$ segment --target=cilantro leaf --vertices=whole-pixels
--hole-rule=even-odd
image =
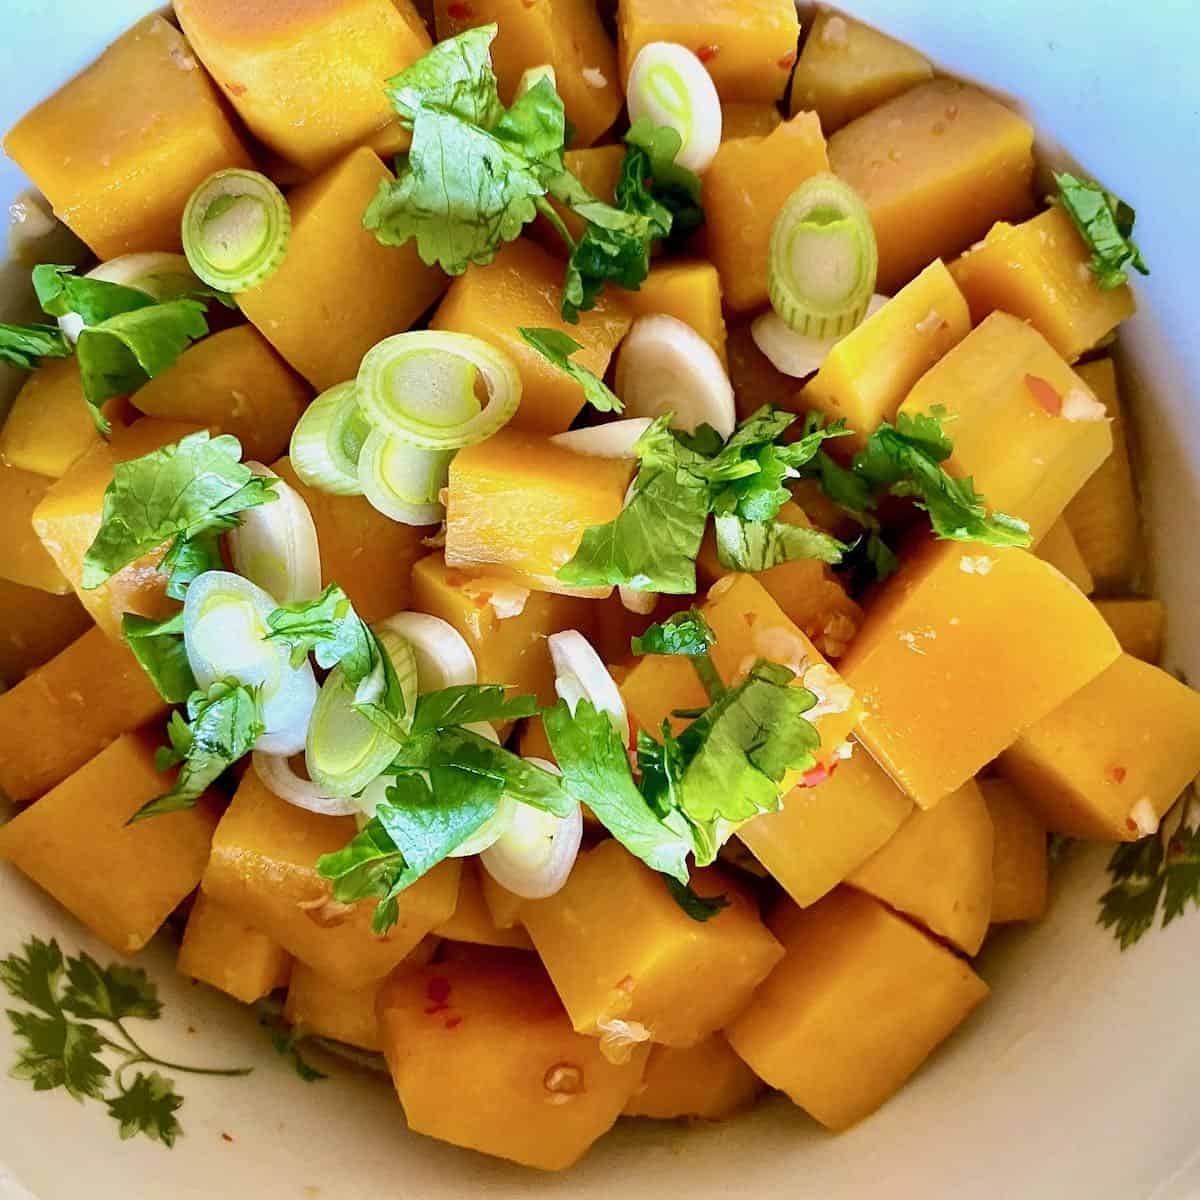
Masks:
[[[353,903],[372,896],[381,898],[373,916],[372,929],[381,935],[398,921],[399,915],[395,896],[391,894],[394,884],[402,877],[406,864],[403,856],[384,828],[377,816],[371,820],[343,849],[320,857],[316,865],[317,872],[332,883],[332,896],[341,903]]]
[[[171,704],[185,703],[197,686],[188,660],[183,638],[183,617],[181,611],[160,623],[132,613],[125,613],[122,622],[122,633],[130,649],[164,700]]]
[[[68,1020],[61,1016],[44,1016],[39,1014],[9,1010],[8,1015],[16,1036],[23,1041],[16,1063],[9,1073],[14,1078],[30,1081],[35,1091],[44,1091],[64,1087],[75,1099],[100,1098],[111,1070],[98,1058],[105,1045],[104,1039],[93,1026]]]
[[[1127,268],[1131,267],[1145,276],[1150,272],[1132,235],[1135,221],[1135,210],[1095,182],[1083,181],[1069,173],[1056,173],[1054,177],[1059,190],[1059,198],[1092,253],[1089,267],[1102,290],[1111,290],[1128,282]]]
[[[417,61],[387,82],[385,90],[403,123],[410,128],[423,106],[437,107],[473,124],[489,127],[498,120],[503,111],[491,65],[490,47],[497,33],[496,24],[469,29],[455,37],[441,41]]]
[[[703,898],[697,894],[689,884],[684,884],[670,876],[663,876],[668,891],[679,906],[692,920],[703,923],[718,915],[720,911],[730,906],[730,901],[725,893]]]
[[[23,945],[23,953],[13,953],[0,961],[0,982],[14,999],[22,1000],[46,1014],[59,1015],[58,987],[64,972],[63,956],[56,940],[44,942],[33,936]]]
[[[518,331],[524,341],[542,356],[581,385],[587,402],[600,412],[623,412],[623,404],[601,379],[585,367],[570,360],[570,355],[583,347],[573,339],[558,329],[519,327]]]
[[[115,963],[104,969],[85,952],[69,959],[67,966],[69,983],[62,1000],[63,1009],[85,1019],[117,1021],[130,1017],[155,1020],[161,1013],[162,1005],[158,998],[156,986],[142,969]]]
[[[311,652],[321,667],[331,669],[340,664],[348,681],[357,684],[368,676],[375,665],[376,647],[374,635],[356,613],[348,596],[337,583],[330,583],[316,599],[278,607],[268,617],[269,639],[282,641],[291,648],[291,665],[297,668]]]
[[[674,614],[663,622],[650,625],[643,634],[630,639],[632,654],[639,656],[650,654],[695,657],[708,654],[717,639],[702,613],[693,607],[685,611]]]
[[[175,1092],[173,1082],[157,1072],[145,1073],[138,1071],[130,1085],[107,1102],[107,1110],[119,1126],[119,1137],[126,1141],[139,1133],[170,1148],[183,1130],[175,1115],[184,1100]]]
[[[624,138],[627,148],[621,179],[626,187],[647,186],[652,198],[670,213],[669,234],[673,240],[679,240],[704,225],[705,218],[701,200],[701,181],[696,174],[675,161],[681,147],[680,135],[670,126],[655,126],[646,116],[634,121]]]
[[[260,1024],[269,1031],[272,1045],[277,1054],[288,1060],[298,1077],[308,1083],[318,1082],[329,1078],[326,1074],[314,1067],[304,1058],[301,1047],[307,1036],[299,1026],[289,1028],[279,1014],[269,1012],[264,1009],[260,1013]]]
[[[742,572],[761,572],[785,562],[797,559],[812,559],[831,564],[841,563],[847,546],[831,535],[815,528],[777,520],[752,521],[733,516],[716,516],[715,521],[716,544],[719,564],[726,570]]]
[[[69,358],[73,351],[71,343],[56,325],[0,323],[0,362],[24,370],[34,370],[42,358]]]
[[[453,686],[424,694],[418,698],[412,728],[414,734],[482,722],[498,723],[536,715],[540,707],[534,695],[516,695],[509,697],[504,686],[496,684],[470,684]]]
[[[32,274],[33,287],[43,311],[50,315],[60,317],[74,312],[89,326],[95,325],[118,315],[154,305],[157,301],[144,291],[102,280],[75,276],[75,266],[42,264],[35,267]]]

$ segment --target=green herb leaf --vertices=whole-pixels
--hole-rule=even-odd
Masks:
[[[671,876],[664,876],[664,881],[670,894],[679,906],[692,920],[703,923],[713,918],[730,905],[730,901],[725,893],[702,898],[687,884],[683,884]]]
[[[1111,290],[1126,283],[1128,278],[1126,268],[1131,267],[1145,276],[1150,272],[1132,235],[1135,221],[1135,210],[1096,183],[1081,180],[1069,173],[1057,173],[1055,177],[1061,201],[1092,253],[1089,266],[1102,290]]]
[[[183,637],[183,617],[181,611],[160,623],[132,613],[125,613],[122,622],[122,633],[130,649],[164,700],[171,704],[183,704],[197,687],[188,659]]]
[[[352,903],[371,897],[379,897],[380,901],[374,913],[372,928],[379,935],[397,923],[399,915],[396,899],[391,893],[394,885],[403,875],[406,867],[404,858],[376,816],[343,849],[320,857],[316,865],[318,873],[332,883],[332,896],[341,903]]]
[[[678,241],[703,226],[705,217],[701,201],[701,181],[695,173],[675,161],[682,144],[679,135],[673,128],[655,125],[645,116],[633,122],[624,138],[627,148],[620,181],[628,188],[647,188],[653,200],[667,210],[670,216],[668,233],[673,240]]]
[[[43,358],[67,358],[73,353],[73,346],[56,325],[25,324],[26,325],[0,323],[0,362],[22,370],[34,370]]]
[[[328,670],[340,664],[348,681],[353,684],[359,683],[370,674],[377,660],[377,642],[369,627],[358,617],[348,596],[337,583],[330,583],[316,599],[278,607],[268,616],[269,640],[283,641],[291,649],[291,665],[298,668],[311,652],[320,666]]]
[[[85,952],[68,960],[68,985],[62,1000],[62,1008],[83,1019],[118,1021],[128,1018],[158,1019],[162,1009],[156,987],[143,969],[115,963],[104,969]]]
[[[76,276],[74,266],[43,264],[35,267],[32,274],[33,287],[43,311],[52,316],[61,317],[73,312],[81,318],[85,325],[95,325],[118,315],[154,305],[155,299],[143,291],[106,281]]]
[[[175,1114],[183,1104],[183,1099],[175,1092],[173,1082],[157,1072],[145,1073],[138,1071],[131,1084],[106,1104],[109,1114],[119,1124],[119,1137],[124,1141],[140,1134],[171,1148],[182,1131]]]
[[[31,1082],[35,1092],[64,1087],[74,1099],[101,1098],[110,1070],[98,1057],[106,1043],[94,1026],[67,1020],[61,1016],[49,1017],[31,1013],[8,1010],[8,1015],[15,1034],[24,1044],[19,1048],[17,1062],[9,1072],[12,1077]]]
[[[707,655],[716,641],[715,635],[701,612],[693,607],[685,611],[674,614],[663,622],[650,625],[641,636],[631,638],[631,652],[638,656],[652,654],[694,657]]]
[[[535,695],[508,695],[505,686],[494,684],[471,684],[453,686],[424,694],[418,698],[412,728],[414,734],[483,722],[500,723],[536,715],[540,707]]]
[[[303,1056],[302,1046],[307,1037],[300,1027],[288,1027],[280,1015],[266,1010],[265,1005],[260,1011],[259,1021],[261,1025],[268,1030],[272,1045],[277,1054],[289,1061],[297,1076],[304,1081],[310,1083],[317,1082],[327,1079],[327,1075],[311,1065]]]
[[[823,563],[836,564],[841,562],[847,547],[831,535],[815,528],[777,520],[749,521],[735,515],[715,517],[716,544],[719,564],[726,570],[741,572],[761,572],[786,562],[798,559],[814,559]]]
[[[587,402],[600,412],[623,412],[623,404],[604,382],[585,367],[570,360],[570,355],[584,347],[558,329],[519,327],[518,331],[522,338],[544,358],[581,385]]]
[[[470,123],[487,128],[495,124],[503,112],[491,63],[490,48],[497,32],[497,26],[492,24],[470,29],[454,37],[441,41],[415,63],[386,82],[386,93],[406,127],[411,128],[423,107],[440,109]]]

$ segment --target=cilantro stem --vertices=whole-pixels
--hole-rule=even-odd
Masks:
[[[711,702],[715,702],[723,696],[726,689],[709,654],[691,656],[690,660]]]
[[[570,251],[574,252],[577,244],[559,214],[544,196],[534,197],[534,204],[538,212],[552,225],[565,241]]]

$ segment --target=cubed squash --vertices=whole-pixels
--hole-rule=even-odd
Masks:
[[[445,563],[464,572],[507,579],[533,590],[597,597],[608,596],[612,587],[572,587],[557,580],[556,572],[576,553],[585,529],[610,522],[620,513],[633,470],[633,461],[580,455],[539,435],[507,428],[486,441],[461,449],[450,466],[446,513]]]
[[[796,409],[797,380],[779,372],[753,341],[750,323],[731,326],[727,329],[726,350],[729,377],[733,387],[736,412],[739,421],[744,420],[767,404],[791,410]]]
[[[776,103],[767,101],[735,101],[721,103],[722,119],[722,142],[744,137],[767,136],[782,123],[782,115]]]
[[[991,508],[1028,521],[1036,545],[1087,480],[1112,452],[1113,438],[1103,410],[1088,386],[1033,327],[1005,313],[993,313],[922,376],[899,409],[901,414],[925,413],[940,405],[947,416],[946,430],[955,450],[946,467],[957,475],[970,477]]]
[[[870,27],[836,13],[821,10],[811,23],[794,73],[791,92],[791,111],[816,110],[827,135],[912,87],[933,78],[932,65],[914,49]]]
[[[991,919],[993,924],[1040,919],[1046,912],[1048,889],[1047,832],[1039,817],[1015,788],[1004,779],[994,777],[979,780],[979,785],[992,822],[994,838],[992,908]]]
[[[523,898],[510,892],[492,878],[485,870],[479,875],[482,895],[490,914],[493,923],[499,930],[511,930],[519,925],[519,910],[525,902]]]
[[[635,1047],[626,1062],[606,1059],[598,1039],[575,1033],[549,978],[534,958],[522,952],[480,949],[461,959],[395,973],[382,987],[377,1005],[383,1049],[410,1129],[440,1140],[547,1171],[569,1168],[615,1121],[641,1081],[650,1046]]]
[[[851,738],[852,752],[848,758],[835,760],[829,776],[814,786],[797,786],[784,797],[780,812],[759,815],[738,828],[738,837],[797,904],[806,907],[820,899],[888,842],[913,810],[912,802],[888,777],[860,744]]]
[[[341,154],[364,142],[388,153],[408,144],[383,88],[384,81],[413,63],[431,48],[431,36],[410,0],[298,0],[252,5],[239,0],[179,0],[175,12],[196,53],[244,122],[260,141],[306,171],[316,171]]]
[[[750,1106],[763,1089],[763,1085],[754,1073],[737,1055],[719,1032],[692,1047],[653,1046],[641,1087],[626,1105],[623,1115],[658,1119],[691,1118],[722,1120]]]
[[[988,808],[976,783],[970,780],[931,809],[914,811],[886,844],[848,876],[847,882],[914,920],[970,956],[981,948],[991,918],[993,882],[993,833]]]
[[[272,794],[252,768],[246,772],[214,836],[211,858],[202,878],[205,894],[238,912],[297,958],[340,987],[358,988],[385,976],[437,925],[451,916],[456,902],[461,862],[449,858],[400,895],[398,922],[381,937],[371,931],[374,898],[349,905],[334,901],[329,882],[317,873],[316,862],[322,855],[342,849],[356,834],[354,819],[324,817],[298,808]]]
[[[1115,327],[1135,312],[1133,293],[1128,284],[1104,291],[1089,268],[1091,253],[1070,217],[1060,205],[1055,205],[1017,226],[999,221],[982,242],[969,249],[949,267],[969,303],[973,322],[978,323],[993,311],[1003,311],[1030,322],[1066,360],[1072,362],[1099,344]]]
[[[303,963],[297,962],[292,969],[284,1011],[285,1019],[302,1035],[317,1035],[373,1052],[382,1050],[376,1008],[383,981],[375,981],[359,987],[350,988],[331,982]]]
[[[482,870],[476,863],[466,862],[462,870],[456,907],[451,917],[434,928],[433,935],[455,941],[488,946],[531,950],[533,945],[523,928],[518,925],[502,930],[495,923],[483,897],[481,879]]]
[[[785,902],[773,915],[770,926],[787,950],[785,958],[726,1034],[735,1050],[769,1086],[782,1090],[826,1127],[845,1130],[880,1107],[988,994],[987,985],[955,954],[869,896],[843,886],[807,910]]]
[[[818,409],[834,420],[843,418],[854,432],[846,444],[859,449],[883,420],[893,421],[902,402],[923,374],[970,333],[971,321],[965,300],[942,261],[934,261],[869,318],[833,346],[816,376],[802,389],[803,406]]]
[[[173,250],[181,245],[180,224],[184,207],[193,190],[214,170],[253,165],[220,103],[218,92],[177,29],[157,14],[143,19],[104,51],[95,62],[23,117],[4,139],[4,148],[49,200],[57,216],[103,260],[129,252]]]
[[[634,317],[659,313],[673,316],[689,326],[711,346],[725,365],[726,361],[726,330],[722,310],[722,296],[720,278],[713,264],[700,260],[681,260],[654,266],[639,289],[622,296]]]
[[[205,798],[194,808],[131,824],[130,819],[142,806],[171,787],[171,777],[155,770],[155,750],[162,740],[141,734],[127,734],[118,739],[0,829],[0,857],[13,863],[119,954],[132,955],[146,944],[178,904],[197,886],[204,868],[216,820],[215,807]]]
[[[868,607],[864,623],[839,668],[864,707],[858,734],[872,755],[922,808],[931,808],[970,779],[1028,728],[1109,667],[1120,654],[1116,639],[1085,597],[1056,570],[1026,551],[930,540],[914,548]]]
[[[703,177],[702,198],[706,215],[706,244],[709,257],[719,272],[725,303],[734,313],[749,313],[768,304],[767,265],[771,229],[779,209],[805,179],[830,168],[818,117],[811,113],[801,113],[785,122],[766,137],[737,139],[723,143]]]
[[[429,553],[421,540],[433,530],[395,522],[371,506],[362,496],[337,496],[302,484],[286,457],[273,462],[270,468],[298,492],[308,506],[316,528],[320,549],[323,587],[335,581],[345,590],[359,615],[367,622],[375,622],[408,608],[412,597],[411,578],[414,564]]]
[[[454,0],[434,0],[435,20],[438,40],[454,36],[466,29],[494,23],[500,28],[490,50],[502,100],[511,103],[524,70],[547,63],[555,69],[556,84],[568,120],[575,130],[573,145],[588,147],[611,127],[623,105],[615,47],[591,0],[470,0],[470,4]]]
[[[186,350],[173,365],[139,389],[130,399],[135,408],[152,417],[193,423],[239,438],[245,460],[266,463],[286,452],[291,432],[313,393],[290,369],[251,324],[236,326],[205,338]]]
[[[240,914],[221,905],[201,892],[196,897],[188,917],[177,960],[177,969],[184,975],[208,984],[246,1004],[251,1004],[288,983],[292,960],[279,944],[247,923]]]
[[[34,799],[71,775],[119,736],[164,714],[167,706],[127,647],[94,627],[0,696],[0,790],[19,803]]]
[[[936,258],[951,258],[980,238],[997,220],[1020,220],[1033,213],[1033,128],[1019,115],[976,88],[949,80],[934,80],[911,89],[849,123],[830,138],[829,153],[833,171],[858,191],[871,215],[879,250],[878,289],[890,295]]]
[[[634,58],[645,44],[662,41],[679,43],[696,53],[708,70],[723,101],[776,101],[781,98],[796,58],[799,27],[795,6],[788,0],[618,0],[618,29],[622,80],[627,81]]]
[[[1131,589],[1142,573],[1144,554],[1128,437],[1128,422],[1118,387],[1114,366],[1110,357],[1079,365],[1076,372],[1104,405],[1111,423],[1113,451],[1083,485],[1067,506],[1064,515],[1098,589],[1115,592]]]
[[[437,300],[449,282],[440,269],[422,264],[414,241],[399,247],[384,246],[361,224],[364,211],[390,173],[372,150],[361,147],[288,194],[293,226],[283,263],[262,283],[237,297],[241,310],[288,363],[320,391],[354,377],[365,352],[386,336],[409,329]]]
[[[565,151],[564,165],[590,193],[606,203],[614,203],[616,185],[620,176],[625,156],[625,145],[612,144]],[[531,235],[546,250],[561,259],[566,258],[570,250],[561,235],[544,216],[539,215],[528,228]],[[565,206],[554,200],[548,200],[551,206],[566,226],[572,237],[577,241],[584,233],[585,223]]]
[[[1051,832],[1105,841],[1132,841],[1155,831],[1162,816],[1200,771],[1200,695],[1167,672],[1124,653],[1105,672],[1026,730],[998,760],[1000,772],[1014,783]]]
[[[1095,605],[1116,636],[1125,652],[1146,662],[1157,663],[1161,660],[1166,621],[1166,608],[1160,601],[1150,599],[1124,598],[1095,601]]]
[[[1037,556],[1055,567],[1086,595],[1090,595],[1094,588],[1094,580],[1065,519],[1060,517],[1050,528],[1036,546]]]
[[[72,585],[40,539],[33,523],[33,515],[51,487],[53,480],[9,465],[0,464],[0,577],[13,583],[60,595],[68,593]]]
[[[86,632],[93,622],[73,593],[57,596],[0,579],[0,682],[11,689],[31,671],[49,661]]]
[[[476,335],[507,353],[519,371],[523,387],[520,406],[510,428],[550,434],[566,430],[586,402],[581,386],[524,342],[517,331],[520,326],[557,328],[570,336],[583,347],[571,359],[603,378],[611,356],[632,321],[629,313],[614,288],[600,298],[595,308],[581,314],[578,324],[567,323],[560,314],[563,264],[529,239],[520,238],[504,246],[488,266],[473,266],[455,280],[431,321],[432,328]]]
[[[580,855],[566,885],[553,897],[524,903],[520,916],[578,1032],[619,1042],[628,1034],[667,1045],[691,1047],[728,1023],[745,1007],[753,991],[782,956],[782,950],[759,919],[757,903],[730,875],[715,867],[693,872],[693,888],[704,897],[723,893],[731,904],[702,924],[691,919],[675,901],[662,878],[611,839]]]

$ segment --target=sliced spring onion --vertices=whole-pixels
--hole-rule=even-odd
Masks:
[[[476,684],[478,677],[476,660],[469,646],[456,629],[441,618],[418,612],[401,612],[383,621],[380,626],[397,634],[409,644],[416,660],[418,687],[421,694],[449,687]]]
[[[774,310],[768,310],[755,319],[751,327],[751,334],[756,345],[780,373],[799,379],[803,379],[819,370],[831,350],[846,334],[840,334],[822,338],[809,336],[790,328]],[[867,320],[885,304],[888,297],[876,294],[870,298],[863,320]]]
[[[191,291],[198,282],[184,255],[161,252],[145,252],[124,255],[100,264],[86,273],[85,277],[137,289],[160,301],[174,299]],[[72,343],[76,342],[84,327],[84,321],[77,313],[69,312],[58,318],[59,328]]]
[[[732,385],[716,352],[694,329],[676,318],[665,314],[653,314],[637,318],[620,349],[616,371],[616,390],[625,402],[627,415],[651,418],[673,412],[675,428],[693,432],[701,424],[709,424],[726,439],[734,432],[736,417]]]
[[[358,807],[350,800],[325,795],[315,784],[297,774],[291,764],[289,756],[267,754],[255,749],[252,755],[252,764],[261,781],[273,794],[297,807],[322,815],[338,816],[353,815]]]
[[[770,238],[768,264],[768,290],[772,306],[788,327],[815,338],[835,337],[846,333],[862,320],[875,285],[878,261],[876,238],[868,211],[856,192],[836,176],[825,172],[809,178],[794,191],[775,218]]]
[[[549,440],[576,453],[605,458],[632,458],[636,456],[634,446],[652,422],[648,416],[607,422],[600,425],[573,430],[553,435]]]
[[[509,829],[516,815],[520,802],[505,792],[498,800],[496,812],[473,833],[450,852],[449,857],[461,858],[480,854],[496,843]]]
[[[372,429],[363,444],[358,465],[358,476],[363,494],[372,506],[395,521],[408,525],[421,526],[436,524],[446,515],[438,498],[439,491],[447,484],[449,464],[455,452],[451,450],[433,450],[413,445],[380,429]]]
[[[182,236],[187,261],[197,276],[212,287],[231,292],[246,291],[264,282],[277,268],[285,256],[292,223],[288,202],[274,183],[264,175],[247,169],[232,168],[214,172],[192,193],[183,213]]]
[[[475,336],[454,332],[423,330],[394,335],[377,344],[363,358],[357,379],[359,404],[372,425],[415,446],[433,450],[450,450],[483,441],[507,423],[519,407],[522,387],[518,370],[508,355]],[[481,381],[487,395],[482,408],[476,393],[476,383]]]
[[[299,478],[309,486],[328,493],[340,495],[360,495],[363,489],[358,476],[358,464],[370,427],[357,402],[355,383],[348,381],[329,389],[312,401],[294,428],[289,449],[290,461]]]
[[[580,700],[587,699],[596,709],[607,713],[623,744],[628,744],[630,735],[628,716],[620,691],[598,654],[585,637],[578,630],[566,630],[551,635],[547,641],[556,675],[555,688],[559,697],[565,701],[573,712]]]
[[[675,161],[695,172],[703,172],[711,162],[721,144],[722,112],[717,90],[710,75],[696,54],[678,43],[652,42],[643,46],[634,59],[628,78],[627,101],[631,122],[645,116],[656,126],[668,126],[679,134],[681,145]]]
[[[297,492],[261,463],[249,462],[247,466],[257,475],[276,479],[275,501],[241,512],[241,522],[226,537],[235,570],[270,594],[283,606],[315,598],[321,592],[321,568],[317,532],[309,507]]]

